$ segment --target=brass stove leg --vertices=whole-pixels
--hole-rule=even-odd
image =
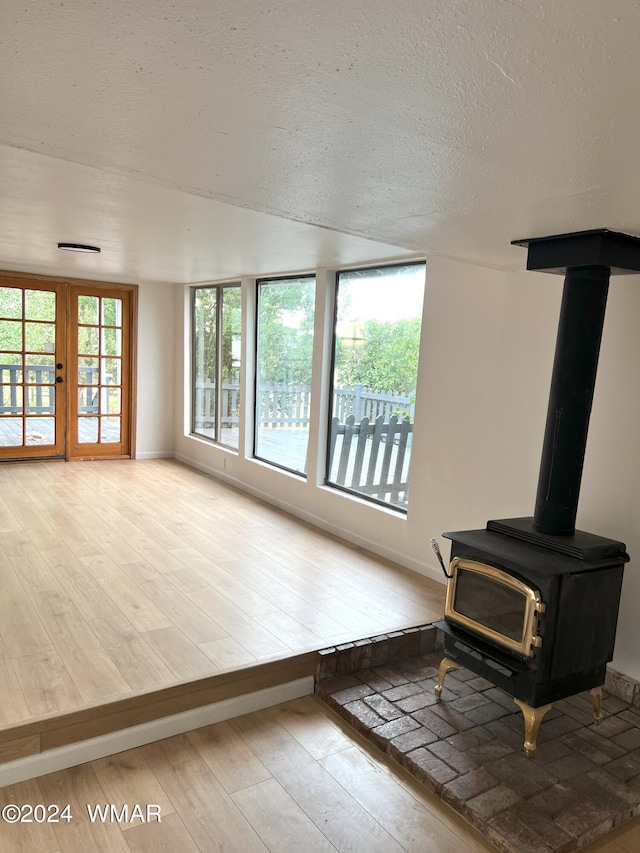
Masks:
[[[514,702],[519,706],[524,716],[525,730],[524,751],[527,756],[532,756],[536,750],[538,733],[540,725],[544,716],[551,708],[551,704],[533,708],[515,697]]]
[[[602,686],[591,689],[591,694],[593,713],[596,726],[603,720],[602,708]]]
[[[447,673],[453,670],[462,669],[463,667],[459,664],[446,657],[444,657],[441,662],[439,667],[438,682],[434,689],[435,695],[439,698],[441,695],[445,678]]]

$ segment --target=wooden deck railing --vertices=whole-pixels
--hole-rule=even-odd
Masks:
[[[336,418],[332,418],[329,451],[329,463],[330,479],[333,483],[397,506],[405,506],[408,500],[409,474],[408,457],[413,431],[413,423],[407,417],[400,420],[393,414],[386,423],[384,416],[380,414],[372,423],[366,416],[358,422],[352,414],[342,423]],[[338,442],[340,446],[337,467],[333,464]]]
[[[308,426],[310,416],[311,390],[309,386],[300,386],[278,384],[261,386],[256,404],[258,428],[277,428],[286,427],[303,428]],[[391,416],[413,418],[415,396],[373,391],[360,384],[350,388],[335,388],[333,413],[342,423],[352,414],[357,422],[366,417],[371,421],[382,415],[387,422]],[[240,387],[238,383],[223,382],[221,388],[221,428],[238,426],[239,416]],[[195,409],[199,424],[212,426],[214,422],[215,383],[197,381],[195,389]]]
[[[24,369],[27,379],[26,387],[30,399],[22,400],[23,388],[22,384],[23,364],[10,364],[2,363],[0,367],[0,414],[22,414],[25,410],[27,414],[54,414],[54,405],[55,365],[26,364]],[[81,366],[79,370],[79,382],[85,384],[80,387],[79,413],[98,413],[98,379],[99,367]]]

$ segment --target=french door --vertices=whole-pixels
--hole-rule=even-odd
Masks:
[[[135,287],[46,279],[35,279],[3,273],[0,277],[0,459],[58,458],[79,459],[131,457],[132,441],[132,340]]]

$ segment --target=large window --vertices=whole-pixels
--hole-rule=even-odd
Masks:
[[[326,483],[405,512],[408,505],[410,460],[413,435],[413,420],[425,278],[425,263],[418,263],[338,272],[337,288],[327,475]]]
[[[308,442],[315,294],[315,276],[258,281],[256,386],[255,457],[300,474],[305,474]]]
[[[193,370],[193,399],[192,432],[229,447],[237,449],[240,406],[241,326],[241,292],[239,284],[192,288]]]

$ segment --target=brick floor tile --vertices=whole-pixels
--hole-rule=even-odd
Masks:
[[[386,749],[386,743],[399,736],[419,727],[419,724],[412,718],[403,716],[372,729],[370,735],[371,740]]]
[[[594,722],[594,718],[591,704],[582,703],[583,706],[578,706],[566,700],[562,700],[554,703],[554,707],[561,711],[566,715],[577,721],[582,725],[589,725]]]
[[[495,721],[488,723],[484,728],[492,735],[498,739],[509,744],[516,749],[523,750],[524,734],[524,725],[521,719],[519,728],[513,728],[505,725],[503,719]]]
[[[485,743],[469,749],[468,753],[479,765],[483,765],[498,759],[510,753],[514,752],[514,747],[502,741],[494,739]]]
[[[412,714],[412,718],[422,725],[431,730],[441,738],[447,738],[457,733],[457,730],[447,722],[433,712],[432,708],[427,708],[416,711]]]
[[[344,705],[356,700],[363,699],[364,697],[376,695],[374,689],[368,685],[358,682],[358,684],[341,690],[330,692],[334,701],[342,705]]]
[[[632,727],[633,724],[619,714],[604,719],[599,725],[592,724],[591,729],[597,731],[602,737],[611,738],[627,730]]]
[[[476,677],[474,673],[467,669],[463,668],[462,669],[456,670],[451,671],[447,676],[447,678],[451,677],[453,679],[457,681],[464,682],[472,680]]]
[[[583,800],[582,793],[573,786],[561,782],[550,786],[528,798],[527,802],[532,806],[540,810],[546,814],[549,819],[554,819],[557,814],[564,809],[574,804]]]
[[[629,726],[636,726],[640,725],[640,708],[635,707],[631,707],[619,712],[616,716],[620,719],[629,722]]]
[[[464,751],[472,747],[476,747],[492,739],[490,733],[483,727],[476,727],[446,739],[451,746],[461,751]]]
[[[580,737],[578,731],[564,735],[560,740],[552,741],[550,745],[555,744],[564,744],[567,751],[577,752],[597,765],[605,764],[611,761],[612,757],[581,737]],[[548,744],[542,744],[538,751],[546,746]]]
[[[585,784],[592,783],[598,787],[589,788],[590,794],[598,804],[622,816],[630,814],[634,807],[640,803],[640,794],[637,790],[633,790],[629,785],[608,773],[606,769],[598,768],[587,775]]]
[[[632,751],[640,748],[640,728],[632,728],[612,738],[614,742],[625,749]]]
[[[549,786],[557,780],[543,768],[530,761],[523,753],[513,753],[486,765],[486,769],[504,784],[513,788],[520,796],[528,797]]]
[[[522,798],[517,795],[512,789],[502,785],[498,785],[466,801],[465,814],[475,826],[481,829],[486,822],[498,814],[515,805],[523,802]]]
[[[368,685],[373,688],[374,691],[381,692],[392,688],[392,685],[373,670],[369,669],[357,673],[357,676],[360,682]]]
[[[397,702],[397,701],[422,692],[420,688],[414,683],[408,683],[399,686],[391,688],[382,692],[382,696],[387,700],[391,702]]]
[[[400,753],[408,753],[422,746],[425,746],[438,740],[438,736],[423,726],[419,727],[398,736],[391,740],[391,746]]]
[[[464,807],[467,801],[492,788],[496,787],[498,783],[496,779],[483,768],[476,768],[448,782],[443,785],[442,798],[460,811],[464,811]]]
[[[545,767],[546,771],[554,776],[560,781],[585,774],[594,769],[594,763],[584,756],[577,754],[573,754],[564,756],[546,764]]]
[[[472,693],[456,700],[449,704],[457,711],[464,713],[479,707],[490,703],[489,699],[485,697],[482,693],[472,692]]]
[[[635,751],[612,761],[605,766],[606,770],[617,778],[625,781],[640,774],[640,750]]]
[[[420,748],[406,755],[406,766],[428,789],[439,793],[442,789],[443,784],[457,777],[456,773],[453,769],[436,757],[425,748]]]
[[[478,676],[468,681],[469,686],[478,691],[485,691],[489,689],[494,687],[493,683],[482,677]]]
[[[502,705],[490,701],[486,704],[469,711],[465,715],[476,725],[483,725],[503,717],[509,713]]]
[[[423,681],[417,682],[418,686],[427,694],[434,696],[436,696],[435,691],[435,687],[438,682],[437,677]],[[445,684],[440,697],[435,697],[440,701],[449,703],[456,700],[459,696],[451,691]]]
[[[509,711],[513,712],[515,707],[516,707],[512,696],[509,695],[499,688],[495,687],[483,692],[485,695],[494,702],[501,705]]]
[[[550,720],[546,715],[541,724],[538,737],[543,742],[550,739],[559,737],[582,727],[581,723],[571,717],[565,715],[561,715]]]
[[[625,755],[627,751],[622,747],[610,739],[600,734],[597,727],[589,727],[576,730],[575,735],[610,757],[610,759],[614,759],[619,758]]]
[[[405,677],[412,682],[417,682],[429,679],[433,679],[437,680],[438,672],[437,668],[427,665],[423,665],[418,668],[404,672]]]
[[[407,683],[408,680],[405,675],[396,671],[390,666],[378,666],[373,670],[375,674],[387,681],[392,686],[398,686]]]
[[[564,849],[571,849],[576,838],[554,822],[547,819],[544,813],[526,804],[515,805],[490,820],[487,826],[487,832],[489,839],[495,842],[500,841],[500,846],[512,853],[558,853]]]
[[[396,704],[403,712],[410,714],[417,710],[436,704],[439,700],[433,692],[425,692],[421,690],[414,695],[398,701]]]
[[[403,716],[403,712],[392,703],[379,694],[375,694],[362,697],[364,703],[370,707],[380,716],[387,720],[392,720]]]
[[[475,723],[465,715],[456,711],[449,703],[441,702],[431,707],[432,712],[440,717],[459,732],[465,731],[475,726]]]
[[[473,688],[469,686],[469,682],[461,681],[450,677],[451,674],[448,674],[445,681],[445,689],[448,689],[453,695],[455,699],[476,694]]]
[[[375,728],[376,726],[384,724],[385,720],[378,715],[372,708],[360,700],[356,700],[343,706],[344,711],[362,725],[367,728]]]
[[[539,765],[546,765],[558,759],[571,754],[572,750],[560,739],[557,739],[537,744],[537,748],[530,760]]]
[[[561,811],[556,817],[554,822],[563,829],[577,838],[580,845],[584,845],[589,843],[612,829],[614,820],[610,813],[590,800],[573,803]]]
[[[460,774],[465,774],[472,770],[477,769],[478,765],[468,753],[457,750],[446,741],[439,741],[429,745],[429,751],[445,762]]]

